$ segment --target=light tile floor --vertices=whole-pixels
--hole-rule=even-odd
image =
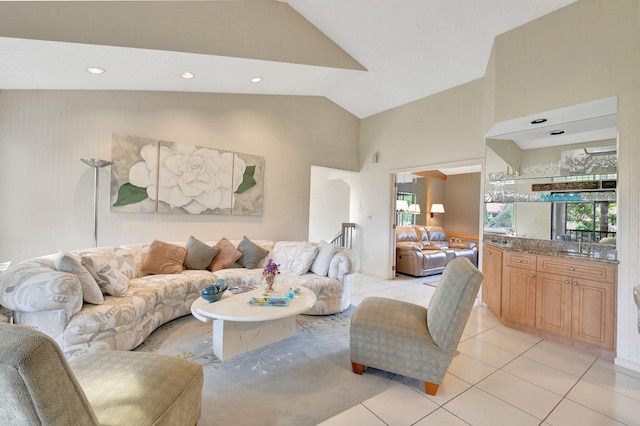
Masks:
[[[393,385],[386,391],[323,422],[322,426],[383,425],[493,425],[640,425],[640,373],[625,369],[591,355],[505,327],[483,306],[475,306],[471,314],[458,347],[459,353],[454,359],[435,397],[424,394],[423,383],[416,380],[397,376]],[[417,278],[399,275],[395,280],[383,280],[357,273],[352,279],[351,304],[358,305],[366,296],[381,296],[426,305],[436,288],[425,284],[436,282],[440,276]]]

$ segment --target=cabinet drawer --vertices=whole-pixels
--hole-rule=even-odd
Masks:
[[[572,277],[583,278],[602,282],[615,283],[615,266],[613,265],[584,261],[573,261],[547,256],[538,256],[537,271],[543,272],[567,275]]]
[[[526,254],[517,252],[513,252],[507,251],[504,255],[504,266],[530,270],[536,270],[536,255]]]

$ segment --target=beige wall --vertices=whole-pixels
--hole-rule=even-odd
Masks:
[[[429,206],[427,204],[428,187],[427,185],[428,181],[426,177],[418,176],[414,177],[416,185],[415,184],[416,192],[416,201],[420,207],[421,211],[419,215],[415,215],[415,225],[426,225],[427,221],[428,211]]]
[[[339,233],[343,223],[349,222],[350,189],[347,183],[353,172],[347,172],[323,167],[313,166],[311,170],[309,216],[309,226],[308,241],[329,241]]]
[[[449,175],[446,181],[446,186],[445,195],[446,201],[445,205],[446,213],[446,230],[448,234],[455,234],[472,235],[476,236],[480,234],[480,205],[478,201],[482,192],[481,183],[481,173],[466,173],[468,174]]]
[[[447,230],[449,213],[453,207],[448,206],[448,201],[446,197],[447,193],[448,180],[441,178],[430,176],[427,177],[428,185],[428,192],[427,211],[429,213],[426,219],[427,221],[427,225],[434,226],[439,226]],[[435,214],[432,218],[430,212],[432,204],[443,204],[445,208],[445,214]]]
[[[484,141],[482,128],[483,80],[478,80],[362,120],[360,138],[360,175],[353,179],[351,205],[352,221],[361,225],[358,235],[358,247],[362,272],[377,276],[390,278],[394,275],[392,269],[395,237],[392,228],[394,209],[392,202],[394,198],[391,175],[395,172],[438,169],[444,165],[450,166],[476,164],[481,164],[484,156]],[[371,156],[375,151],[380,151],[380,162],[371,163]]]
[[[311,165],[353,170],[358,168],[358,119],[324,98],[301,97],[135,92],[37,91],[0,91],[0,201],[0,259],[16,261],[65,249],[77,249],[93,246],[93,170],[80,161],[81,157],[111,158],[111,139],[114,132],[260,155],[266,157],[263,216],[201,216],[111,213],[108,206],[110,177],[108,168],[100,171],[99,245],[110,245],[154,240],[185,241],[191,234],[203,240],[216,240],[223,236],[230,238],[281,239],[306,240],[308,236],[310,171]]]

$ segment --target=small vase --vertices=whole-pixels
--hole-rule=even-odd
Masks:
[[[275,277],[273,276],[266,276],[263,281],[265,292],[272,292],[274,289],[274,281]]]

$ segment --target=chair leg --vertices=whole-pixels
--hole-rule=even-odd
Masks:
[[[437,391],[440,385],[425,381],[424,383],[425,385],[425,392],[430,395],[435,396]]]
[[[355,374],[357,374],[362,375],[364,371],[364,365],[352,362],[352,369]]]

